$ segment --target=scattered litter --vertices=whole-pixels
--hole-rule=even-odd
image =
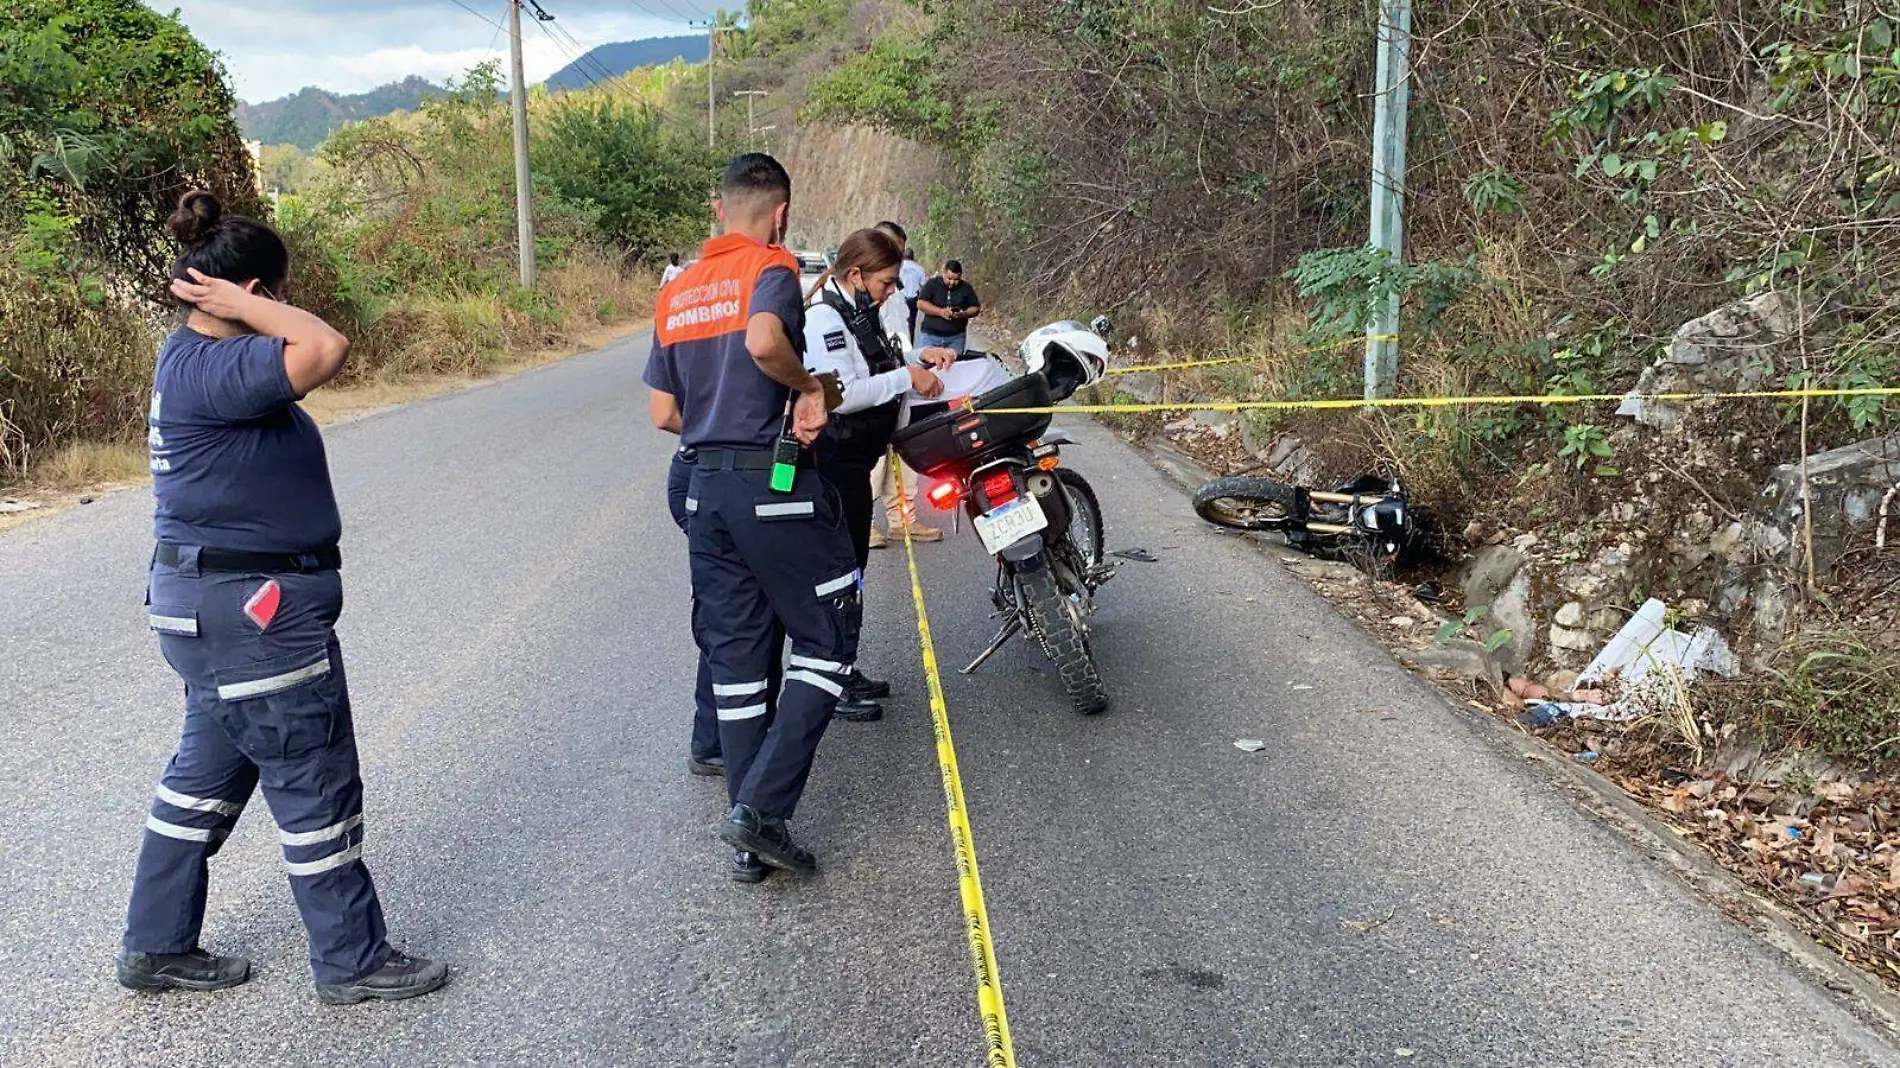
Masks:
[[[1395,1050],[1395,1055],[1402,1058],[1409,1058],[1415,1056],[1416,1051],[1412,1049],[1404,1047],[1400,1047]]]
[[[1367,933],[1390,922],[1396,914],[1396,906],[1389,908],[1384,915],[1362,920],[1347,919],[1342,917],[1339,921],[1342,927],[1351,930],[1361,933]]]
[[[1444,599],[1443,591],[1439,583],[1434,580],[1427,580],[1414,587],[1413,596],[1419,601],[1426,604],[1438,604]]]
[[[8,499],[0,500],[0,514],[6,514],[36,510],[44,506],[40,502],[31,500]]]
[[[1136,561],[1151,563],[1158,562],[1158,558],[1147,549],[1138,547],[1129,549],[1111,551],[1110,555]]]
[[[78,499],[78,503],[81,505],[87,505],[93,503],[95,498],[88,496],[83,496]]]
[[[1515,719],[1519,724],[1533,729],[1552,727],[1571,715],[1562,704],[1551,702],[1544,702],[1526,707]]]
[[[1550,716],[1548,722],[1532,723],[1520,718],[1527,725],[1551,725],[1559,715],[1614,721],[1630,721],[1674,700],[1674,691],[1708,674],[1729,679],[1739,673],[1740,664],[1719,632],[1705,627],[1687,635],[1670,627],[1667,606],[1660,600],[1650,598],[1582,671],[1577,681],[1578,692],[1564,696],[1583,699],[1546,702],[1526,711],[1538,721]],[[1615,682],[1619,698],[1612,703],[1600,699],[1607,697],[1599,688]]]
[[[1826,888],[1832,881],[1829,875],[1815,872],[1809,872],[1800,876],[1800,881],[1805,884],[1817,887]]]
[[[1242,738],[1237,740],[1233,743],[1235,747],[1247,752],[1257,752],[1266,749],[1266,744],[1263,740],[1257,739]]]
[[[1315,689],[1314,686],[1306,684],[1289,684],[1291,688],[1296,691],[1309,691]]]
[[[1598,751],[1592,750],[1573,754],[1573,759],[1580,761],[1590,761],[1598,759],[1601,755]]]

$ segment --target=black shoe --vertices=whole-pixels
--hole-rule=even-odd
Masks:
[[[722,755],[704,756],[689,756],[689,770],[691,774],[698,776],[721,777],[725,776],[725,763]]]
[[[844,698],[850,700],[874,700],[889,697],[892,691],[889,682],[872,679],[854,670],[848,677],[844,687]]]
[[[744,850],[736,850],[731,861],[731,877],[733,881],[749,884],[761,883],[773,872],[773,868],[759,860],[755,854]]]
[[[728,818],[721,828],[720,838],[736,849],[754,854],[758,860],[773,867],[801,874],[812,874],[818,869],[814,855],[794,843],[784,819],[762,815],[748,805],[738,804],[733,806]]]
[[[200,948],[186,953],[172,954],[154,954],[120,951],[116,960],[117,979],[120,984],[130,989],[147,992],[180,989],[192,991],[212,991],[230,988],[244,983],[250,975],[250,962],[244,958],[214,955]]]
[[[351,1004],[373,999],[387,1001],[401,1000],[425,995],[442,987],[448,980],[447,964],[409,956],[395,951],[382,968],[353,982],[337,984],[316,984],[318,999],[327,1004]]]
[[[851,698],[848,694],[837,702],[833,714],[834,718],[857,722],[866,722],[882,720],[884,712],[881,704],[873,700]]]

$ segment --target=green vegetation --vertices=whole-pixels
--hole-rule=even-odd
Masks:
[[[162,278],[170,256],[160,237],[163,221],[187,187],[208,185],[240,212],[262,208],[250,188],[248,156],[229,117],[232,101],[213,56],[175,22],[131,1],[12,0],[0,8],[0,257],[10,280],[0,288],[0,472],[19,471],[32,451],[84,431],[118,437],[136,432],[145,404],[139,385],[150,358],[146,310],[136,298]]]
[[[981,250],[985,276],[1006,275],[1016,291],[1113,306],[1144,337],[1194,351],[1278,349],[1348,337],[1393,293],[1403,301],[1401,392],[1589,392],[1627,389],[1681,323],[1739,296],[1775,289],[1800,311],[1799,336],[1776,380],[1848,386],[1890,382],[1900,367],[1900,230],[1900,15],[1843,0],[1789,0],[1733,11],[1704,3],[1661,5],[1599,0],[1420,9],[1411,130],[1406,263],[1391,263],[1366,247],[1375,5],[1353,0],[1210,6],[1136,0],[967,0],[891,16],[882,34],[809,88],[806,116],[879,125],[944,150],[956,166],[934,226]],[[1513,483],[1530,466],[1579,494],[1617,475],[1603,412],[1572,407],[1518,412],[1476,409],[1383,419],[1375,431],[1403,463],[1437,468],[1451,512],[1471,509],[1475,486]],[[1258,377],[1294,395],[1357,392],[1350,354],[1292,354]],[[1897,407],[1887,399],[1816,405],[1808,444],[1826,448],[1892,426]],[[1798,422],[1764,404],[1742,413],[1758,444],[1788,455]]]
[[[414,76],[358,94],[336,94],[312,86],[277,100],[236,106],[236,120],[245,137],[269,145],[291,145],[310,152],[334,131],[350,123],[417,109],[424,101],[444,94],[446,90],[420,77]]]
[[[1760,728],[1776,736],[1792,736],[1831,756],[1856,764],[1900,760],[1900,660],[1871,642],[1867,635],[1849,632],[1814,632],[1784,646],[1770,672],[1753,686],[1744,707],[1753,708]]]
[[[669,249],[689,247],[705,235],[704,215],[709,187],[721,162],[697,134],[668,124],[660,110],[611,98],[583,97],[551,107],[552,119],[539,136],[533,164],[549,190],[563,200],[596,208],[598,231],[634,257],[643,257]]]

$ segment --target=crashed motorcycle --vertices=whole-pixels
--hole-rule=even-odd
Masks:
[[[962,672],[972,674],[1012,638],[1027,634],[1055,664],[1074,712],[1089,716],[1105,710],[1109,700],[1094,656],[1090,631],[1095,591],[1115,573],[1105,561],[1103,517],[1097,497],[1085,478],[1062,464],[1062,446],[1075,444],[1063,430],[1050,430],[1051,414],[1016,414],[1004,410],[1049,407],[1102,378],[1108,359],[1108,321],[1099,317],[1091,328],[1069,320],[1039,328],[1021,343],[1024,374],[946,410],[914,423],[894,436],[893,446],[911,467],[935,481],[926,496],[940,509],[967,516],[998,567],[991,596],[1002,625],[994,639]],[[967,353],[964,359],[986,359],[985,353]]]
[[[1244,531],[1276,531],[1284,534],[1291,548],[1324,558],[1380,562],[1409,562],[1425,551],[1423,513],[1410,504],[1401,481],[1368,474],[1327,492],[1253,476],[1226,477],[1205,483],[1195,493],[1192,506],[1200,517],[1219,526]]]

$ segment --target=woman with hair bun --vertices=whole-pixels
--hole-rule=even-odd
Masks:
[[[362,786],[341,652],[334,630],[342,606],[338,513],[320,432],[295,402],[338,376],[349,341],[318,317],[284,302],[290,266],[287,247],[270,226],[227,214],[212,193],[194,190],[182,198],[168,225],[183,250],[174,265],[170,293],[191,311],[158,353],[149,414],[149,452],[154,483],[156,547],[148,587],[149,618],[164,657],[185,683],[186,711],[181,740],[157,787],[143,836],[117,968],[119,983],[140,991],[224,989],[248,979],[250,962],[205,951],[199,941],[208,891],[208,865],[259,785],[278,829],[286,872],[306,929],[317,996],[328,1004],[400,999],[428,993],[446,983],[447,967],[393,950],[363,853]]]

